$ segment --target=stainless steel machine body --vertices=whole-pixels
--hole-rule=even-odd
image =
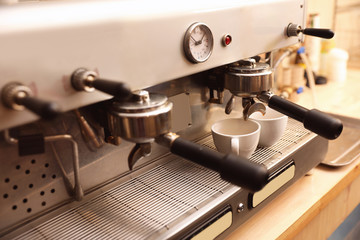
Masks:
[[[223,92],[224,103],[209,103],[209,84],[213,72],[228,64],[259,54],[295,44],[301,40],[302,36],[288,37],[285,32],[289,23],[303,24],[305,20],[305,1],[293,0],[250,1],[191,1],[171,2],[135,0],[131,1],[62,1],[21,3],[0,7],[0,22],[5,23],[0,30],[0,50],[5,57],[0,57],[0,88],[11,82],[21,83],[31,90],[33,97],[58,103],[63,111],[55,119],[47,121],[27,110],[18,111],[0,104],[0,165],[0,237],[6,239],[170,239],[201,237],[217,228],[212,237],[223,238],[307,172],[321,162],[327,150],[327,141],[302,127],[300,123],[290,118],[285,134],[278,143],[269,148],[259,148],[249,161],[265,167],[269,174],[268,183],[260,192],[252,192],[223,180],[218,173],[174,155],[166,148],[146,139],[151,146],[151,154],[147,151],[130,172],[127,162],[135,142],[132,136],[141,136],[143,124],[129,133],[132,137],[120,139],[114,132],[123,133],[116,122],[112,122],[114,129],[108,126],[108,104],[114,101],[110,95],[98,91],[81,93],[72,87],[71,74],[77,69],[85,67],[99,76],[124,82],[133,90],[141,89],[166,96],[172,106],[171,125],[165,122],[159,125],[166,129],[160,133],[171,131],[206,148],[215,150],[210,134],[210,127],[214,122],[228,117],[224,112],[226,102],[232,97],[229,89]],[[229,117],[242,117],[242,104],[236,104]],[[191,43],[191,36],[203,36],[201,38]],[[205,48],[203,53],[196,52],[200,47]],[[170,119],[165,110],[165,118]]]

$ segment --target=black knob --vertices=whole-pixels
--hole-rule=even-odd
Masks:
[[[16,82],[7,83],[3,88],[1,92],[1,99],[4,105],[9,108],[15,110],[22,110],[26,108],[39,116],[44,119],[50,119],[54,118],[61,112],[59,107],[56,103],[42,100],[36,98],[31,95],[33,95],[31,89],[24,85],[20,83]]]
[[[309,35],[322,38],[329,39],[333,38],[334,34],[334,32],[333,31],[329,29],[317,28],[308,28],[302,29],[300,25],[296,24],[290,23],[287,28],[286,31],[286,35],[289,37],[294,36],[298,36],[300,32],[306,35]]]
[[[74,88],[79,91],[84,91],[91,92],[95,89],[103,92],[113,96],[119,101],[124,101],[132,97],[132,93],[130,89],[126,83],[98,78],[97,73],[91,71],[84,68],[79,68],[72,74],[71,79],[71,83]]]
[[[309,35],[322,38],[329,39],[333,38],[334,37],[334,33],[333,31],[329,29],[315,28],[305,28],[307,29],[302,29],[301,32],[306,35]]]

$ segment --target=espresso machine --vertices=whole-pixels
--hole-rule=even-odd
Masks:
[[[288,47],[303,41],[304,34],[331,39],[333,33],[328,29],[305,29],[305,0],[235,1],[152,1],[138,0],[70,1],[49,1],[19,2],[0,6],[0,87],[1,91],[0,118],[0,237],[6,239],[222,239],[261,209],[322,161],[327,151],[328,141],[338,137],[342,130],[342,122],[315,109],[309,110],[277,96],[273,78],[272,60],[278,49]],[[222,119],[237,117],[247,118],[256,111],[266,113],[265,105],[289,116],[287,128],[281,139],[272,147],[258,147],[250,159],[217,152],[211,137],[210,125]]]

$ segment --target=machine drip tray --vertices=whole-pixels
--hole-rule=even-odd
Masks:
[[[140,239],[149,238],[153,233],[170,230],[172,223],[184,215],[188,215],[201,208],[201,204],[227,191],[230,184],[219,177],[217,173],[182,159],[172,158],[148,171],[109,190],[71,210],[64,213],[36,227],[15,239],[128,239]]]
[[[43,216],[41,223],[31,228],[27,227],[26,231],[15,237],[15,239],[144,239],[166,239],[180,233],[192,232],[199,224],[199,219],[207,218],[211,211],[231,204],[226,202],[230,199],[237,198],[237,202],[241,194],[246,201],[250,193],[221,179],[218,173],[173,155],[166,155],[165,157],[153,163],[144,170],[133,173],[131,179],[124,181],[118,180],[120,183],[93,198],[79,203],[76,207],[62,212],[55,217],[49,217]],[[279,142],[270,148],[258,148],[249,161],[270,167],[287,164],[291,151],[296,151],[317,136],[306,130],[295,120],[289,119],[288,126],[283,136]],[[209,135],[198,143],[214,149],[211,136]],[[308,168],[313,167],[318,163],[313,163]],[[245,221],[249,214],[240,221]],[[188,229],[184,232],[181,226]],[[238,221],[234,216],[232,221]],[[245,213],[251,210],[246,208]],[[255,212],[261,208],[256,208]],[[10,237],[14,237],[12,232]]]

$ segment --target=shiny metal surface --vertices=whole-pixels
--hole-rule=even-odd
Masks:
[[[359,140],[360,132],[360,120],[358,119],[340,116],[336,115],[343,123],[344,127],[343,131],[339,137],[339,138],[334,141],[330,141],[329,146],[329,150],[325,158],[322,162],[322,164],[332,167],[340,167],[345,166],[357,159],[360,154],[359,152],[360,146],[360,138]]]
[[[133,167],[137,161],[145,157],[150,156],[151,152],[151,143],[149,142],[145,143],[136,143],[135,145],[130,152],[128,158],[128,165],[130,170],[133,170]]]
[[[168,148],[171,148],[171,146],[175,140],[179,137],[180,137],[180,136],[174,133],[170,132],[169,133],[162,135],[156,138],[156,142],[159,144],[164,146]]]
[[[18,99],[28,96],[33,96],[33,94],[32,90],[28,87],[20,83],[16,82],[12,82],[7,84],[2,88],[1,95],[1,99],[3,104],[10,109],[19,111],[24,110],[25,107],[21,104],[17,103]]]
[[[244,108],[243,112],[243,116],[246,121],[252,114],[256,112],[261,112],[264,116],[266,112],[266,106],[261,103],[253,103],[249,102]]]
[[[154,233],[168,231],[183,215],[187,215],[197,211],[207,202],[217,196],[226,194],[230,184],[220,179],[217,173],[181,159],[171,158],[164,163],[121,184],[89,201],[84,202],[79,206],[56,217],[14,239],[37,239],[39,232],[44,238],[57,239],[71,238],[76,239],[82,238],[139,239],[150,238]],[[66,231],[59,231],[59,229],[66,229]]]
[[[65,186],[70,195],[74,197],[74,200],[81,201],[84,195],[80,180],[80,173],[79,175],[80,170],[79,157],[78,144],[71,135],[67,134],[61,135],[44,136],[44,143],[51,143],[51,147],[55,158],[58,165],[61,171]],[[72,161],[74,173],[74,185],[72,184],[70,179],[66,173],[64,169],[63,165],[55,148],[53,144],[54,142],[58,142],[63,141],[71,143],[72,149]],[[4,131],[4,136],[7,142],[11,144],[18,144],[19,140],[15,138],[11,137],[8,130]]]
[[[93,92],[95,89],[92,85],[92,83],[98,75],[96,72],[88,70],[84,68],[80,68],[76,70],[75,70],[71,77],[71,83],[74,88],[79,91]]]
[[[133,92],[133,96],[132,99],[126,100],[128,101],[120,102],[116,101],[112,103],[111,110],[117,113],[122,115],[126,115],[126,113],[135,113],[133,114],[140,113],[148,113],[152,114],[152,111],[155,111],[164,107],[166,104],[168,100],[167,96],[162,94],[152,93],[149,92],[145,90],[138,90]]]
[[[269,65],[264,63],[248,63],[248,65],[231,66],[228,70],[224,75],[224,87],[230,91],[233,94],[240,97],[255,97],[261,93],[261,92],[270,90],[273,85],[272,71]]]
[[[145,143],[154,141],[154,138],[170,131],[171,125],[171,111],[173,104],[167,101],[167,97],[162,95],[149,93],[149,99],[145,101],[133,102],[114,102],[108,114],[109,128],[111,133],[115,136],[119,136],[129,141],[137,143]]]
[[[300,25],[298,24],[290,23],[287,28],[286,31],[286,35],[289,37],[293,37],[294,35],[294,37],[298,36],[300,32],[302,29]]]
[[[235,101],[235,97],[236,96],[232,95],[227,103],[225,108],[225,112],[226,114],[230,114],[232,111],[234,107]]]

